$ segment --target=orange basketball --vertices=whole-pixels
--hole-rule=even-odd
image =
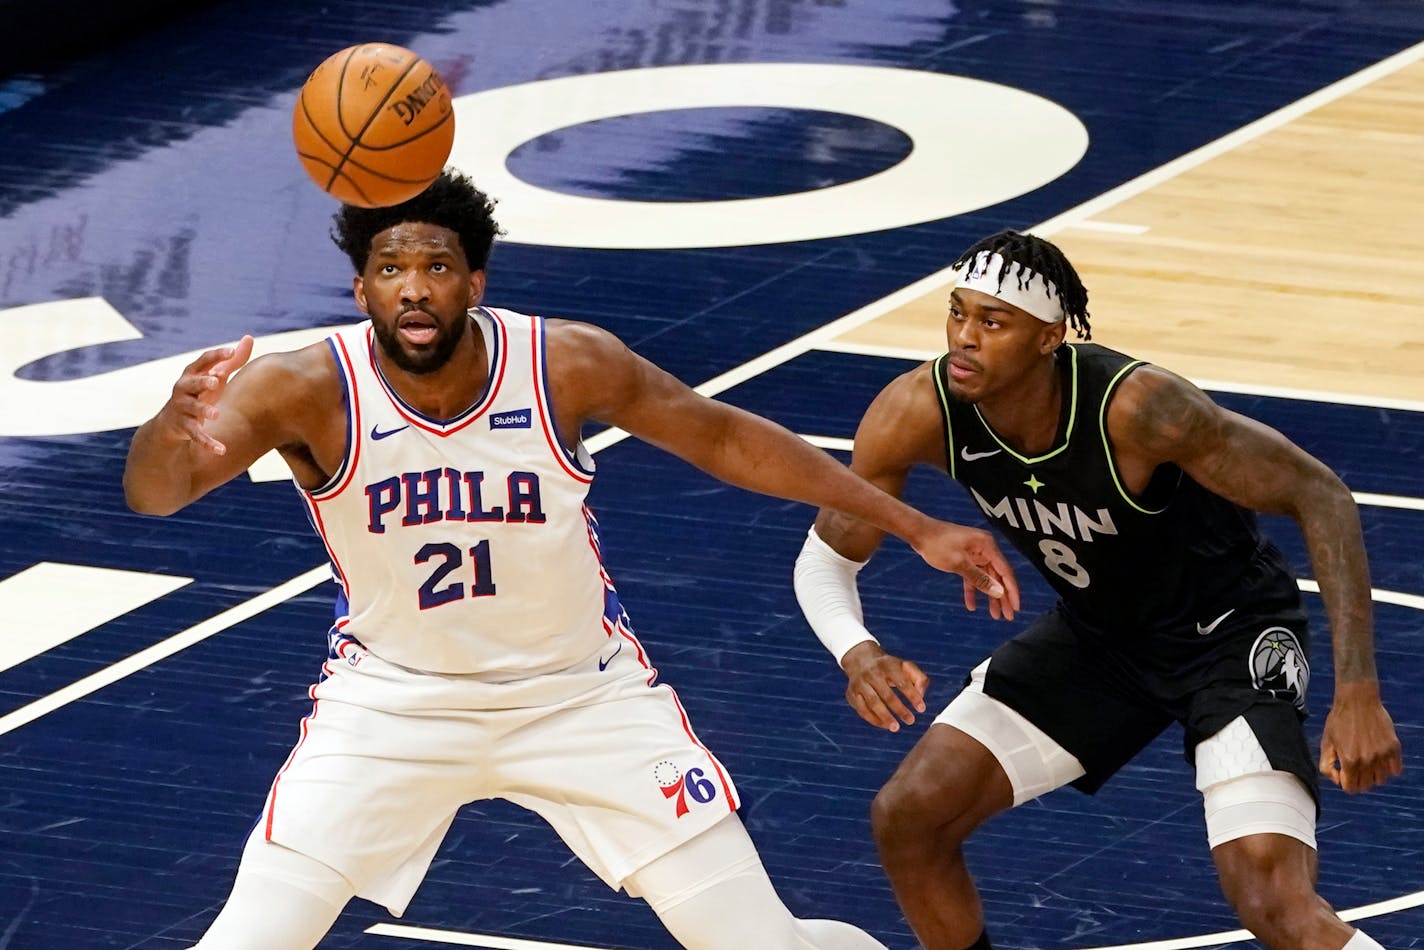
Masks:
[[[443,169],[451,151],[454,134],[454,117],[449,90],[431,65],[403,46],[368,42],[339,51],[320,64],[303,85],[293,114],[293,139],[304,169],[323,189],[344,203],[367,207],[390,206],[412,198],[426,188]]]

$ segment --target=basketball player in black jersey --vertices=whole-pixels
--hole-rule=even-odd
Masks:
[[[980,664],[874,800],[872,819],[879,852],[901,906],[926,950],[989,949],[981,903],[960,846],[989,817],[1067,783],[1092,793],[1172,722],[1181,723],[1205,807],[1208,838],[1224,892],[1244,925],[1272,950],[1378,950],[1379,944],[1342,921],[1315,891],[1316,769],[1352,794],[1382,783],[1402,770],[1400,744],[1381,700],[1373,654],[1370,585],[1357,509],[1349,490],[1328,468],[1272,429],[1223,409],[1185,379],[1098,345],[1064,343],[1068,327],[1088,339],[1087,291],[1059,248],[1037,237],[1006,231],[975,244],[955,264],[958,279],[950,299],[947,354],[896,379],[873,401],[856,433],[853,469],[898,496],[913,465],[928,463],[960,481],[996,528],[1038,568],[1060,597],[1056,606]],[[915,664],[886,653],[863,625],[854,576],[882,541],[879,529],[834,511],[822,510],[797,562],[795,588],[808,620],[848,675],[847,700],[864,720],[893,731],[923,710],[927,678]],[[1254,510],[1289,515],[1300,525],[1324,601],[1333,639],[1335,690],[1317,764],[1302,728],[1309,671],[1306,620],[1296,583],[1281,554],[1257,529]]]

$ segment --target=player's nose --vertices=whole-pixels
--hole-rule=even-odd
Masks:
[[[417,303],[429,301],[431,291],[429,282],[419,270],[412,269],[404,274],[400,283],[401,299],[403,303]]]

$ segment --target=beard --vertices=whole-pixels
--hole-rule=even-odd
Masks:
[[[404,348],[397,331],[395,320],[388,325],[372,320],[374,333],[383,352],[399,369],[414,375],[425,375],[437,371],[449,362],[467,330],[468,317],[463,315],[448,331],[437,327],[437,336],[432,344],[418,350],[410,351]]]

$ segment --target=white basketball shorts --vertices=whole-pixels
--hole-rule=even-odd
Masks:
[[[301,738],[272,784],[256,834],[328,864],[353,882],[357,894],[402,915],[461,805],[475,800],[503,798],[540,814],[584,863],[613,889],[638,869],[715,824],[739,806],[736,790],[726,769],[697,738],[675,693],[668,685],[648,685],[652,675],[635,643],[627,640],[606,661],[595,655],[578,669],[512,683],[492,684],[461,676],[430,674],[397,667],[353,645],[323,667],[328,677],[312,689],[313,711],[301,724]]]

